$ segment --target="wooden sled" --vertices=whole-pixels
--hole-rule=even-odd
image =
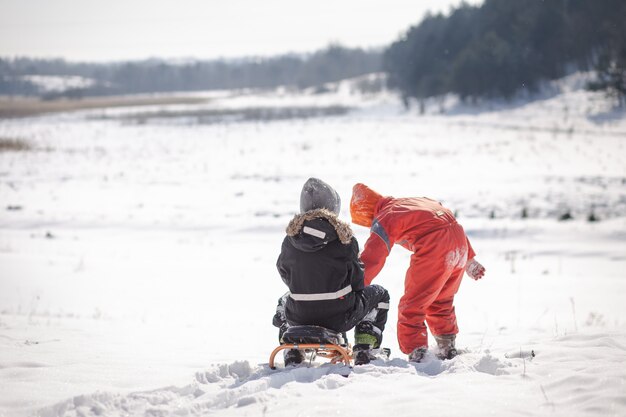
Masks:
[[[269,365],[270,369],[276,369],[274,361],[276,356],[280,351],[288,349],[298,349],[308,351],[312,351],[312,354],[328,359],[332,364],[342,362],[349,366],[351,365],[352,355],[351,347],[345,339],[344,335],[320,326],[305,325],[301,326],[292,326],[287,329],[282,337],[282,343],[274,349],[270,356]]]

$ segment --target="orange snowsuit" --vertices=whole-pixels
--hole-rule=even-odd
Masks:
[[[379,199],[374,208],[370,236],[365,244],[361,259],[365,266],[365,284],[369,285],[381,270],[392,247],[396,243],[413,252],[405,280],[405,291],[399,303],[397,335],[401,351],[407,355],[416,348],[429,346],[425,321],[433,335],[446,335],[457,334],[458,330],[453,301],[460,285],[467,261],[476,256],[462,227],[457,222],[452,212],[436,201],[426,198],[398,198],[384,197]]]

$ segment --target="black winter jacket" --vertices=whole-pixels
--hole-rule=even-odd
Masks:
[[[290,293],[285,304],[285,315],[289,325],[317,325],[338,331],[346,331],[345,325],[355,307],[356,298],[355,293],[364,289],[363,266],[358,257],[359,253],[358,242],[353,236],[349,225],[339,220],[335,214],[325,209],[316,209],[295,216],[289,224],[277,263],[278,270]]]

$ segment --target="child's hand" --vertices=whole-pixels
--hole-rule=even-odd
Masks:
[[[485,273],[485,269],[480,263],[473,259],[471,259],[468,263],[466,267],[466,272],[472,279],[477,280],[481,279],[484,275]]]

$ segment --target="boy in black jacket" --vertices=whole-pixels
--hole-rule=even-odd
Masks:
[[[336,191],[326,183],[316,178],[310,178],[303,187],[300,200],[301,212],[290,221],[277,263],[278,270],[289,291],[279,299],[273,324],[280,328],[279,339],[290,325],[317,325],[342,333],[355,327],[355,344],[354,349],[356,365],[368,363],[373,356],[371,350],[380,347],[389,307],[389,293],[379,285],[364,286],[363,275],[363,266],[358,257],[360,248],[348,224],[337,218],[340,208],[340,198]],[[297,364],[303,361],[302,351],[293,349],[285,352],[285,365]]]

